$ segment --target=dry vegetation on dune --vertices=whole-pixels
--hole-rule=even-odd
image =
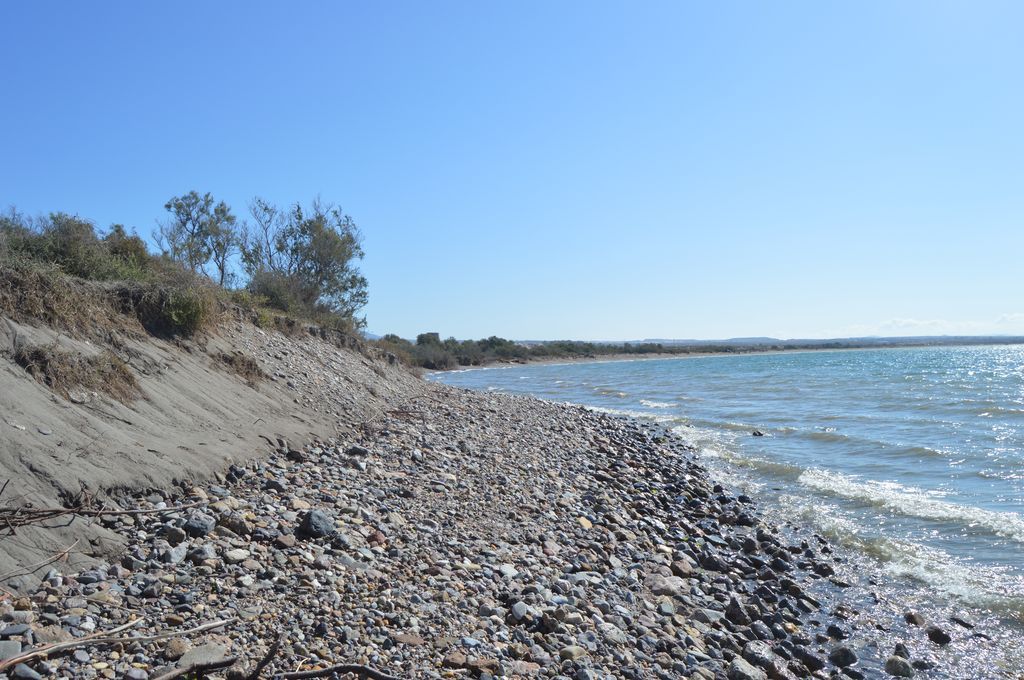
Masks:
[[[224,352],[220,352],[217,357],[222,365],[229,369],[229,370],[243,378],[250,387],[255,387],[267,377],[266,373],[261,369],[257,360],[251,356],[238,351],[234,351],[230,353]]]
[[[13,360],[21,366],[36,380],[67,399],[73,399],[73,391],[97,392],[105,394],[125,404],[140,396],[141,391],[135,375],[125,362],[107,350],[91,356],[61,349],[54,344],[49,346],[23,345],[15,350]]]

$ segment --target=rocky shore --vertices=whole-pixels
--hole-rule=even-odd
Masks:
[[[0,595],[0,676],[25,680],[42,677],[167,679],[202,670],[225,678],[371,677],[638,678],[692,678],[933,677],[929,655],[910,652],[948,644],[951,632],[921,621],[914,643],[868,652],[852,644],[857,614],[843,600],[842,561],[821,537],[791,535],[763,522],[753,500],[716,485],[687,446],[653,425],[524,397],[474,393],[426,383],[421,393],[369,420],[349,436],[304,444],[281,440],[274,455],[229,468],[210,484],[190,484],[121,497],[118,512],[70,521],[99,523],[124,538],[122,557],[72,575],[51,569],[37,589]]]

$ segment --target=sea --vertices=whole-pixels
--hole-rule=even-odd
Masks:
[[[980,646],[976,662],[1015,678],[1024,668],[1024,423],[1024,345],[789,352],[501,366],[431,374],[433,380],[460,387],[529,395],[661,423],[694,447],[705,466],[722,482],[752,495],[769,519],[825,536],[851,559],[877,596],[925,613],[965,637],[980,631],[999,642]],[[947,623],[954,616],[975,628]],[[960,653],[972,654],[969,644]]]

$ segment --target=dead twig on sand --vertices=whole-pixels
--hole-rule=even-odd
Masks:
[[[238,661],[237,657],[228,657],[224,659],[215,661],[199,662],[178,668],[173,669],[167,672],[151,678],[151,680],[172,680],[193,673],[200,677],[207,672],[231,667]]]
[[[78,543],[80,539],[76,539],[71,545],[47,559],[43,561],[30,566],[19,571],[8,572],[4,574],[0,574],[0,581],[5,581],[8,579],[30,574],[43,567],[58,561],[68,556],[70,552]]]
[[[209,501],[204,500],[181,505],[164,508],[151,509],[123,510],[90,510],[86,509],[78,510],[74,510],[73,513],[85,516],[102,516],[137,515],[156,514],[179,511],[209,504]]]
[[[324,677],[334,674],[354,674],[372,680],[400,680],[400,678],[361,664],[338,664],[327,668],[305,671],[286,673],[280,676],[284,680],[297,680]]]
[[[267,667],[278,652],[282,643],[284,637],[283,634],[277,637],[263,658],[257,664],[252,671],[246,676],[246,680],[258,680],[263,670]]]
[[[107,517],[131,515],[133,516],[176,512],[205,505],[210,502],[204,500],[191,503],[163,508],[116,510],[110,510],[99,508],[91,508],[83,505],[67,508],[35,508],[24,506],[12,507],[0,507],[0,521],[8,530],[9,534],[15,534],[17,528],[32,525],[38,525],[62,517],[74,515],[86,517]]]

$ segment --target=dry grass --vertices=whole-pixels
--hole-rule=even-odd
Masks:
[[[250,387],[256,388],[257,384],[268,377],[260,367],[256,359],[241,352],[236,351],[231,353],[220,353],[217,357],[224,366],[244,379]]]
[[[141,390],[134,374],[127,364],[108,350],[92,356],[86,356],[79,353],[63,350],[54,345],[47,346],[27,345],[15,349],[14,360],[33,376],[35,380],[45,385],[68,400],[73,389],[100,392],[126,404],[141,396]]]
[[[48,326],[77,336],[105,339],[113,332],[139,335],[142,329],[136,321],[121,314],[110,297],[95,287],[68,277],[53,269],[38,267],[5,268],[0,268],[0,314],[19,322],[41,322]]]
[[[161,337],[191,337],[215,324],[218,313],[218,306],[214,288],[183,274],[180,281],[170,279],[163,283],[120,282],[116,283],[91,282],[65,275],[55,268],[36,265],[0,266],[0,314],[20,322],[41,323],[74,336],[107,341],[116,333],[140,338],[148,334]]]

